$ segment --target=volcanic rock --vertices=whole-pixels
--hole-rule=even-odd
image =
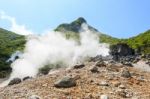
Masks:
[[[130,78],[131,76],[131,75],[128,69],[127,68],[123,68],[121,72],[121,76],[126,78]]]
[[[54,86],[58,88],[67,88],[76,86],[76,82],[73,78],[69,77],[68,78],[67,76],[63,78],[56,82],[55,82]]]
[[[122,56],[134,55],[134,50],[127,45],[128,44],[123,43],[119,43],[110,47],[110,55],[112,55],[114,60],[119,60],[119,57]]]
[[[94,65],[100,67],[105,67],[106,65],[104,61],[99,61]]]
[[[125,86],[121,84],[120,86],[119,84],[119,88],[123,89],[127,88]]]
[[[90,68],[90,71],[93,73],[98,73],[99,72],[97,67],[95,66],[94,66]]]
[[[102,81],[101,83],[100,81],[100,86],[109,86],[108,82],[106,81]]]
[[[94,62],[103,60],[102,56],[103,57],[104,56],[98,55],[95,57],[93,57],[89,60]]]
[[[124,98],[128,99],[132,99],[132,97],[141,97],[138,99],[149,99],[150,91],[150,84],[149,86],[150,80],[150,73],[137,68],[133,67],[128,67],[123,65],[119,62],[114,60],[111,63],[110,59],[108,62],[104,61],[106,65],[107,66],[99,65],[103,67],[96,66],[97,62],[104,63],[100,60],[99,60],[95,62],[87,62],[89,61],[84,62],[84,67],[80,69],[66,68],[61,68],[53,71],[47,75],[39,76],[36,78],[25,81],[23,83],[11,86],[3,87],[5,88],[0,88],[0,97],[2,97],[2,99],[23,99],[40,99],[38,98],[31,98],[35,95],[39,95],[41,99],[95,99],[124,99]],[[132,61],[132,57],[128,57],[131,58],[131,59],[124,57],[124,61],[130,60]],[[27,79],[30,77],[26,77],[23,79]]]
[[[130,62],[125,62],[122,64],[128,66],[133,67],[132,63]]]
[[[21,79],[19,78],[15,78],[11,80],[8,85],[12,85],[21,83]]]
[[[118,89],[116,92],[117,94],[124,98],[131,98],[133,96],[133,92],[132,92],[127,89]]]
[[[28,76],[26,77],[25,78],[24,76],[23,81],[33,78],[29,76]]]
[[[82,64],[78,64],[72,67],[75,69],[79,69],[84,67],[86,65]]]
[[[122,89],[118,89],[116,92],[117,94],[124,98],[126,98],[126,92]]]

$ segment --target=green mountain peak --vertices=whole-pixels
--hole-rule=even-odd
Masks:
[[[72,32],[79,33],[82,27],[83,22],[84,23],[87,24],[89,29],[92,31],[96,31],[98,30],[92,27],[93,26],[88,25],[87,21],[82,17],[80,17],[74,21],[70,23],[67,23],[61,24],[54,30],[56,31],[65,32],[69,32],[67,31]]]

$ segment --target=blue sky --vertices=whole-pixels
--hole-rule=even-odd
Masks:
[[[100,31],[107,34],[115,37],[124,38],[134,36],[149,29],[150,29],[150,0],[0,0],[0,10],[5,12],[6,14],[15,18],[18,24],[22,24],[26,26],[29,29],[35,32],[40,33],[47,29],[52,29],[56,28],[59,24],[64,23],[68,23],[78,18],[79,17],[84,17],[90,25],[96,28]],[[9,29],[11,23],[6,20],[0,20],[0,27],[4,28]]]

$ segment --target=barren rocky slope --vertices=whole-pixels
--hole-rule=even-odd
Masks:
[[[72,66],[71,68],[67,69],[59,69],[56,71],[52,71],[47,75],[40,76],[36,78],[29,79],[24,81],[19,84],[12,85],[2,88],[0,88],[0,99],[125,99],[150,99],[150,72],[143,71],[142,69],[138,69],[134,67],[123,65],[120,63],[109,61],[105,62],[101,60],[94,60],[83,63],[82,65],[80,65]]]

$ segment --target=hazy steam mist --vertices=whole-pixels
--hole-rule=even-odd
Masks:
[[[104,44],[100,44],[99,41],[99,39],[97,35],[88,30],[87,25],[84,24],[82,27],[83,27],[83,32],[80,33],[80,45],[77,41],[73,40],[66,39],[62,34],[63,33],[55,32],[49,32],[41,36],[37,36],[35,35],[29,36],[26,45],[22,58],[18,59],[14,62],[13,62],[11,66],[13,71],[11,75],[11,78],[18,77],[23,78],[21,77],[30,76],[36,76],[36,75],[38,72],[39,68],[40,68],[48,64],[54,64],[61,61],[62,62],[68,66],[70,66],[77,63],[78,62],[82,62],[88,55],[88,57],[92,57],[98,55],[104,55],[102,56],[108,55],[108,51],[109,51],[108,47]]]
[[[92,33],[88,28],[86,24],[83,24],[81,33],[79,33],[80,37],[80,39],[78,43],[77,41],[70,39],[66,39],[62,34],[62,33],[51,31],[53,32],[48,32],[43,35],[40,36],[36,35],[31,35],[27,37],[27,41],[24,52],[21,57],[21,58],[18,59],[11,64],[12,70],[11,76],[7,82],[16,77],[22,78],[27,76],[31,76],[33,77],[37,75],[39,68],[49,64],[55,64],[60,61],[67,66],[71,66],[79,62],[83,62],[86,57],[93,57],[97,55],[101,55],[105,56],[108,55],[109,49],[108,50],[108,45],[99,43],[99,38],[97,34],[96,33]]]

